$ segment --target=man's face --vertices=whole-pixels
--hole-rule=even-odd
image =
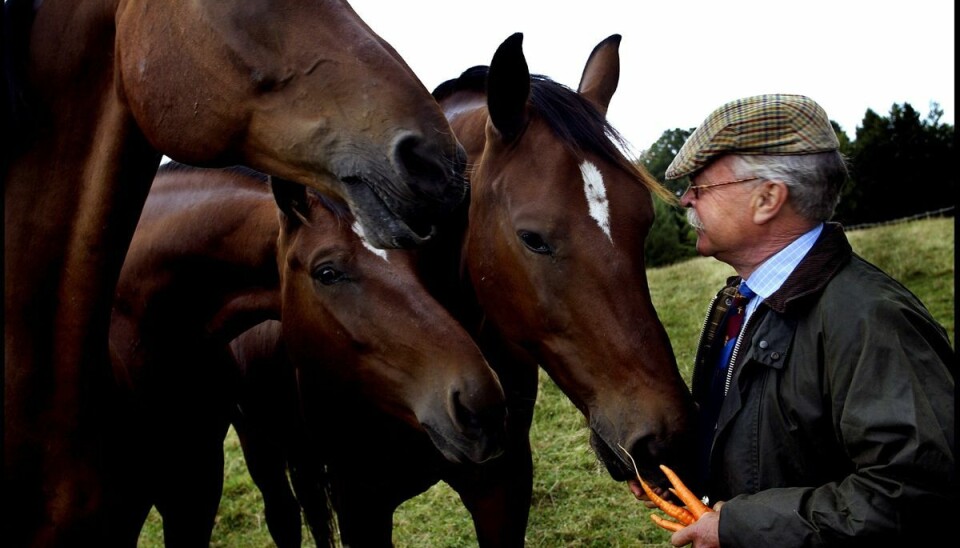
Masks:
[[[681,205],[687,208],[687,220],[697,233],[697,252],[704,256],[712,256],[724,262],[730,262],[730,258],[749,244],[749,236],[754,228],[750,207],[750,196],[757,180],[738,178],[730,168],[731,157],[725,156],[713,162],[693,176],[691,187],[687,189],[681,197]]]

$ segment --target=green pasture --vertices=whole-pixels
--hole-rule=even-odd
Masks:
[[[617,547],[668,546],[668,535],[654,526],[647,516],[649,510],[634,499],[624,484],[613,483],[591,454],[583,418],[545,376],[541,375],[541,393],[531,434],[535,465],[534,493],[527,535],[528,547]],[[917,294],[948,331],[954,345],[954,218],[923,220],[850,232],[853,249],[895,277]],[[689,381],[692,355],[707,302],[732,269],[712,259],[698,258],[648,272],[653,301],[669,334],[685,378]],[[467,547],[477,545],[470,518],[453,491],[444,484],[438,484],[422,495],[404,503],[395,515],[395,544],[399,547]],[[211,545],[229,547],[262,547],[273,546],[263,515],[262,500],[246,472],[238,442],[232,430],[225,442],[226,457],[225,488]],[[162,546],[162,534],[159,516],[154,510],[141,536],[140,547]],[[402,473],[385,463],[384,473]],[[304,546],[315,546],[306,531]]]

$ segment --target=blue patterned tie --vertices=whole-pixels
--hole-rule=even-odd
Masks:
[[[728,367],[732,352],[744,321],[746,305],[755,294],[746,284],[745,282],[741,282],[738,291],[734,296],[726,317],[726,326],[724,332],[723,348],[717,365],[721,373],[725,374]]]

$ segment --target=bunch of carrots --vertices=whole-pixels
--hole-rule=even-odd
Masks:
[[[677,531],[695,522],[705,513],[715,511],[707,506],[688,489],[674,472],[664,465],[660,465],[661,469],[673,485],[670,489],[687,507],[677,506],[665,500],[657,495],[637,473],[637,477],[646,495],[662,510],[677,521],[666,519],[654,514],[650,514],[651,519],[660,527],[669,531]]]
[[[678,506],[667,501],[657,495],[641,477],[638,469],[631,455],[621,446],[624,451],[633,463],[636,476],[648,498],[659,508],[677,521],[663,518],[655,514],[649,514],[653,522],[664,529],[670,531],[677,531],[695,522],[705,513],[714,511],[702,502],[680,479],[676,473],[666,466],[661,464],[660,468],[673,486],[669,490],[680,500],[684,503],[685,507]]]

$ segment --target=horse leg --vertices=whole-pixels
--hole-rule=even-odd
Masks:
[[[365,425],[361,432],[344,423],[335,439],[337,443],[328,448],[331,456],[328,471],[330,500],[335,510],[342,544],[348,546],[392,547],[393,515],[400,504],[424,492],[440,480],[440,470],[446,462],[425,434],[411,428],[406,424],[377,410],[370,409],[354,415],[355,423]],[[384,448],[389,448],[388,463],[383,458]],[[386,467],[389,473],[371,473]]]
[[[238,417],[233,420],[234,428],[238,435],[249,474],[263,496],[265,516],[269,532],[278,548],[301,547],[302,541],[300,506],[292,491],[286,474],[287,466],[286,452],[282,443],[277,443],[264,426],[238,413]]]
[[[323,463],[315,460],[293,458],[289,463],[289,471],[291,480],[296,496],[314,540],[316,546],[337,546],[335,541],[337,527],[333,508],[331,508],[328,496],[329,480]]]
[[[447,482],[458,494],[472,517],[479,547],[524,547],[526,530],[532,493],[532,459],[528,444],[525,449],[517,445],[511,445],[509,454],[505,454],[502,458],[467,477],[448,478]]]
[[[519,428],[516,436],[511,440],[505,453],[501,457],[474,470],[459,469],[446,474],[444,479],[457,493],[472,516],[479,547],[523,547],[532,496],[533,471],[532,456],[526,429]]]
[[[155,453],[150,441],[151,434],[144,426],[145,416],[142,409],[127,399],[110,420],[114,428],[104,450],[108,465],[109,474],[105,480],[113,485],[110,491],[119,495],[108,507],[110,536],[109,545],[118,547],[123,546],[136,547],[144,524],[153,505],[153,487],[151,477],[159,463],[155,461]]]
[[[224,441],[237,399],[235,374],[228,356],[219,348],[214,351],[206,351],[200,347],[191,358],[175,362],[164,371],[166,389],[154,396],[154,401],[161,402],[156,408],[155,423],[160,427],[163,481],[159,486],[156,506],[162,517],[165,545],[177,547],[209,546],[222,493],[224,469]],[[192,374],[189,384],[183,381],[187,374]]]
[[[219,435],[208,431],[203,440],[183,434],[180,438],[167,438],[176,440],[174,447],[168,447],[166,464],[168,472],[161,487],[156,506],[162,517],[165,545],[172,547],[205,547],[209,545],[222,492],[224,467],[223,441],[229,424],[225,423],[218,429]]]
[[[444,478],[458,494],[473,518],[479,547],[524,547],[533,487],[533,466],[529,435],[538,388],[538,365],[510,350],[495,337],[482,335],[479,339],[486,358],[499,375],[507,396],[508,422],[506,449],[501,457],[472,470],[464,467],[451,467],[451,471]]]
[[[386,501],[376,486],[365,485],[366,481],[342,481],[340,474],[334,472],[331,479],[333,499],[341,541],[344,547],[353,546],[375,548],[379,547],[392,548],[393,516],[397,506],[390,501]]]
[[[393,457],[392,466],[401,471],[396,477],[370,474],[383,463],[372,456],[378,448],[364,445],[368,440],[351,439],[349,434],[338,440],[343,446],[327,448],[338,454],[334,463],[307,448],[313,441],[299,445],[299,449],[291,453],[289,468],[292,483],[317,546],[335,546],[338,533],[341,546],[392,547],[393,513],[402,502],[419,494],[438,481],[434,465],[427,465],[435,451],[429,440],[417,438],[415,442],[405,443],[386,442],[387,446],[402,448]],[[381,440],[385,437],[373,434],[372,439]],[[369,424],[361,419],[358,424]],[[400,429],[409,429],[404,423]]]

